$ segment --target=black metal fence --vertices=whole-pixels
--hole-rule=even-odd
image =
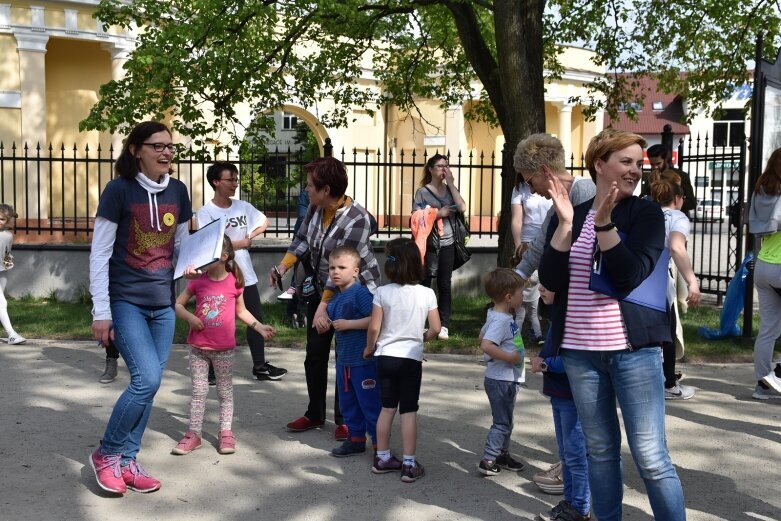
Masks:
[[[116,152],[111,148],[35,147],[0,144],[0,200],[15,207],[19,215],[15,233],[27,236],[26,242],[44,243],[71,239],[89,241],[93,219],[102,190],[112,177]],[[729,202],[745,202],[746,145],[736,148],[712,147],[707,136],[681,139],[678,145],[678,166],[689,173],[699,201],[714,201],[715,214],[694,215],[689,246],[695,271],[701,281],[702,291],[722,297],[742,258],[744,247],[743,228],[730,222]],[[429,152],[412,150],[392,153],[366,149],[332,152],[347,165],[349,180],[348,193],[375,215],[379,223],[381,239],[408,233],[407,224],[414,194],[422,177]],[[286,237],[291,234],[296,218],[297,196],[304,183],[303,167],[310,159],[303,149],[288,148],[259,155],[218,154],[215,159],[231,161],[239,166],[241,182],[239,197],[253,203],[269,217],[270,224],[265,236]],[[497,235],[500,206],[501,158],[497,153],[450,153],[450,161],[456,182],[465,198],[471,231],[474,236],[492,238]],[[183,155],[175,160],[174,175],[188,186],[195,211],[211,198],[212,193],[206,181],[206,171],[211,161],[190,159]],[[576,175],[586,175],[582,156],[578,161],[571,156],[569,169]]]
[[[728,286],[742,261],[745,250],[745,244],[743,216],[747,190],[746,146],[745,139],[739,147],[713,146],[708,135],[680,139],[678,145],[678,166],[690,175],[698,205],[692,216],[691,233],[688,246],[694,270],[700,281],[702,292],[716,295],[720,304]]]

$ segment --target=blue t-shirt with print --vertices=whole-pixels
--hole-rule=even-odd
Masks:
[[[371,315],[373,303],[373,295],[366,287],[357,282],[344,291],[336,294],[328,304],[327,311],[329,318],[333,321],[341,319],[352,320],[361,319]],[[343,366],[352,367],[371,364],[373,359],[367,360],[363,359],[363,353],[366,346],[367,336],[367,329],[352,329],[343,331],[335,331],[336,343],[337,363]]]
[[[185,184],[170,177],[167,188],[151,197],[157,204],[150,205],[150,194],[134,179],[116,178],[108,183],[101,197],[96,215],[117,224],[116,238],[109,264],[109,295],[112,302],[120,300],[147,307],[172,306],[175,299],[173,281],[174,266],[172,262],[177,224],[188,222],[192,216],[192,209]],[[158,217],[161,230],[157,230]]]

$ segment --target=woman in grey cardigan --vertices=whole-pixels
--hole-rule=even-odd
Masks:
[[[781,148],[775,150],[770,156],[765,170],[758,180],[751,202],[749,218],[749,232],[759,236],[762,242],[757,258],[754,274],[754,279],[759,299],[760,328],[754,346],[754,364],[757,384],[751,397],[758,400],[781,399],[781,359],[777,359],[776,368],[771,370],[775,342],[781,335],[781,322],[778,318],[781,313],[781,204]]]

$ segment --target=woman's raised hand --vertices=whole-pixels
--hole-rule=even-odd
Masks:
[[[598,226],[603,226],[612,222],[612,211],[616,205],[619,192],[618,187],[616,182],[613,182],[606,197],[602,201],[598,208],[596,210],[594,217],[594,223]]]
[[[558,178],[552,172],[546,171],[544,174],[548,180],[550,187],[548,191],[555,211],[559,219],[560,223],[572,223],[574,212],[567,190]]]

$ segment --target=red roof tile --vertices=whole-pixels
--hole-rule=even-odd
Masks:
[[[606,112],[604,122],[605,126],[611,126],[617,129],[642,134],[660,134],[665,124],[671,124],[673,134],[690,134],[688,125],[680,123],[683,115],[683,98],[675,94],[665,94],[658,89],[657,81],[650,78],[644,77],[638,79],[639,85],[635,92],[646,94],[643,105],[637,114],[637,121],[633,121],[622,112],[617,119],[612,119]],[[662,102],[662,110],[653,110],[653,102]]]

